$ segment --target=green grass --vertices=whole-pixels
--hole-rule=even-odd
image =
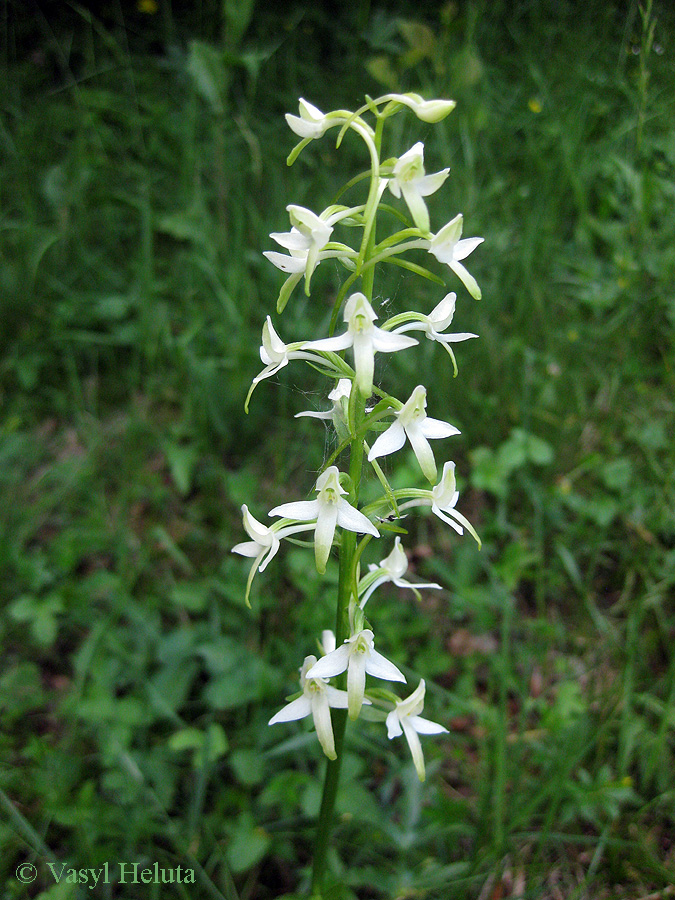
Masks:
[[[287,228],[286,204],[328,205],[347,167],[361,167],[355,148],[338,155],[329,141],[308,149],[290,171],[284,160],[293,143],[282,117],[302,95],[324,109],[358,105],[364,93],[383,93],[373,71],[407,89],[458,99],[457,111],[428,134],[404,116],[391,141],[426,140],[428,172],[450,164],[451,176],[431,205],[433,222],[464,212],[466,233],[487,239],[470,259],[484,296],[478,303],[461,294],[454,324],[481,337],[458,347],[459,374],[426,350],[397,367],[400,397],[420,381],[430,386],[430,413],[461,427],[454,449],[466,512],[484,538],[482,553],[423,517],[411,527],[416,572],[446,588],[419,605],[393,593],[380,610],[380,640],[404,671],[427,679],[429,716],[449,726],[450,739],[427,742],[428,779],[421,788],[402,749],[367,727],[350,735],[331,868],[338,898],[563,898],[607,900],[662,896],[675,878],[675,654],[674,400],[675,169],[673,11],[656,3],[653,41],[635,3],[626,14],[605,4],[469,4],[430,10],[411,50],[393,14],[373,5],[333,15],[298,4],[279,18],[258,14],[245,34],[220,112],[196,74],[188,40],[218,41],[209,8],[173,19],[166,3],[153,15],[44,15],[35,28],[7,2],[0,137],[0,569],[2,605],[0,878],[7,898],[27,896],[13,875],[19,862],[34,862],[40,873],[29,895],[59,900],[89,893],[52,882],[48,861],[91,867],[116,860],[195,868],[200,887],[164,888],[162,896],[256,900],[301,894],[306,887],[323,768],[314,737],[301,727],[280,733],[265,724],[295,684],[297,660],[311,650],[332,606],[301,548],[287,548],[255,584],[252,612],[243,603],[246,567],[229,549],[241,538],[240,505],[247,502],[255,515],[307,490],[326,449],[317,423],[291,419],[294,412],[323,404],[312,372],[290,367],[256,389],[248,418],[241,408],[258,362],[261,322],[273,310],[280,274],[260,256],[272,232]],[[329,314],[297,291],[283,318],[284,336],[304,335]],[[377,296],[407,307],[407,278],[397,269],[375,287]],[[138,897],[139,888],[109,885],[100,897]],[[330,293],[338,272],[325,265],[315,277]],[[421,286],[414,306],[437,303],[436,288]]]

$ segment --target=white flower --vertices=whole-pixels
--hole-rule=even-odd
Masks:
[[[463,526],[467,528],[479,545],[481,542],[476,532],[465,516],[455,509],[459,497],[459,493],[456,488],[455,467],[455,462],[445,462],[442,475],[438,484],[434,486],[431,492],[432,503],[431,508],[433,513],[443,521],[448,524],[461,535],[463,534]]]
[[[439,261],[448,265],[458,276],[472,296],[476,299],[481,299],[481,290],[473,277],[460,262],[468,256],[485,239],[477,238],[460,239],[463,227],[463,216],[459,214],[430,239],[429,250]]]
[[[429,100],[424,100],[420,95],[410,92],[405,94],[388,94],[378,98],[376,102],[394,101],[404,105],[411,109],[420,120],[432,124],[440,122],[456,107],[456,101],[439,99]]]
[[[390,190],[398,199],[402,195],[409,209],[416,226],[425,232],[429,232],[429,216],[423,197],[430,195],[439,189],[447,178],[449,172],[448,168],[431,175],[425,175],[423,158],[424,146],[422,142],[418,142],[397,160],[388,184]]]
[[[289,126],[294,133],[303,139],[308,138],[314,139],[322,137],[325,132],[330,126],[330,120],[319,109],[300,97],[299,104],[299,117],[289,114],[284,115]]]
[[[336,245],[335,249],[325,250],[331,236],[334,224],[342,218],[348,217],[352,213],[350,209],[341,208],[331,214],[327,211],[320,216],[301,206],[290,205],[286,208],[289,213],[292,227],[290,232],[282,233],[273,233],[269,236],[289,252],[289,256],[273,251],[266,251],[262,254],[279,269],[289,274],[300,276],[304,273],[306,294],[309,294],[311,276],[321,260],[330,257],[348,258],[357,254],[345,245]]]
[[[463,514],[455,509],[460,493],[456,490],[455,467],[455,462],[445,462],[440,481],[429,491],[416,492],[416,498],[399,505],[399,512],[405,509],[421,506],[430,506],[433,513],[461,535],[463,534],[463,527],[466,527],[481,548],[481,540],[473,527]]]
[[[425,767],[423,754],[418,734],[428,734],[449,733],[445,727],[419,716],[424,707],[425,683],[422,679],[417,688],[408,698],[397,702],[395,708],[388,715],[386,721],[389,739],[405,734],[420,782],[425,780]]]
[[[322,575],[325,571],[326,563],[332,546],[336,525],[356,533],[368,533],[379,538],[379,531],[366,516],[348,503],[342,495],[347,493],[339,483],[339,469],[335,466],[331,466],[319,476],[316,483],[317,499],[310,501],[299,501],[280,505],[271,510],[270,515],[282,516],[302,522],[316,521],[315,530],[315,557],[317,569]]]
[[[456,294],[452,292],[445,296],[435,308],[427,315],[420,313],[415,313],[415,320],[395,328],[393,332],[398,334],[414,330],[425,331],[427,339],[441,343],[454,359],[452,351],[448,344],[464,341],[479,336],[472,333],[458,333],[450,334],[444,333],[446,328],[451,324],[454,315],[456,302]]]
[[[269,725],[302,719],[312,714],[319,741],[326,756],[331,759],[336,759],[335,745],[330,712],[330,708],[347,708],[348,697],[346,692],[332,687],[322,678],[308,677],[308,671],[317,663],[316,656],[310,655],[305,658],[301,671],[300,680],[303,694],[285,706],[269,720]]]
[[[338,351],[353,347],[356,381],[362,394],[368,398],[372,392],[375,352],[395,352],[417,344],[415,339],[387,332],[374,325],[377,316],[365,295],[361,291],[349,296],[345,306],[344,319],[348,327],[346,332],[336,337],[310,342],[307,346],[315,350]]]
[[[426,413],[426,390],[423,385],[418,385],[400,411],[396,414],[397,418],[392,425],[377,438],[368,455],[368,461],[393,453],[403,446],[407,437],[425,476],[432,484],[437,478],[437,469],[433,452],[428,442],[429,439],[438,439],[460,434],[459,430],[448,423],[428,417]]]
[[[338,382],[336,386],[328,395],[328,399],[332,401],[332,409],[323,412],[319,411],[303,411],[295,414],[295,418],[304,417],[310,417],[319,419],[332,421],[337,433],[343,438],[348,437],[347,426],[346,407],[351,393],[352,383],[350,379],[346,378],[342,378]]]
[[[248,578],[245,599],[248,606],[252,581],[256,571],[262,572],[278,551],[280,546],[280,540],[289,535],[309,530],[313,527],[304,524],[285,527],[277,523],[270,527],[265,526],[251,515],[245,503],[242,507],[244,529],[252,540],[236,544],[232,549],[232,552],[254,559]]]
[[[254,378],[245,402],[245,409],[248,410],[249,401],[254,389],[259,382],[276,374],[279,370],[287,365],[290,360],[297,359],[303,359],[326,366],[331,366],[327,360],[313,353],[306,352],[303,348],[308,346],[308,342],[294,342],[288,345],[283,342],[275,330],[270,316],[267,317],[262,330],[262,344],[260,348],[260,356],[265,368]]]
[[[308,677],[329,678],[338,675],[347,670],[348,713],[351,719],[356,719],[364,702],[365,680],[366,674],[386,680],[406,682],[405,677],[396,666],[374,649],[373,631],[366,629],[353,634],[343,645],[325,656],[309,670]]]
[[[360,608],[364,607],[367,601],[376,588],[387,582],[393,582],[397,587],[410,588],[417,593],[420,588],[441,589],[441,585],[434,583],[414,584],[402,578],[408,568],[408,560],[405,552],[401,545],[401,539],[397,535],[394,547],[389,555],[380,562],[379,566],[369,564],[369,574],[362,579],[364,592],[360,602]]]

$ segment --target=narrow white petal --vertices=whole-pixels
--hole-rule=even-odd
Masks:
[[[242,542],[234,546],[231,551],[232,552],[251,558],[256,557],[261,551],[261,546],[255,542]]]
[[[397,419],[392,425],[377,438],[370,450],[368,457],[369,461],[395,452],[405,445],[406,435],[404,428]]]
[[[451,526],[458,534],[463,535],[463,529],[455,520],[451,518],[447,515],[434,503],[431,508],[433,513],[443,521],[447,524]]]
[[[374,370],[374,350],[372,337],[372,333],[356,333],[353,338],[354,365],[356,373],[356,380],[362,394],[367,397],[372,393],[373,378]]]
[[[279,723],[302,719],[310,714],[312,710],[312,705],[308,697],[303,695],[282,708],[279,712],[272,717],[268,724],[271,725]]]
[[[408,720],[418,734],[430,734],[449,733],[447,729],[441,725],[421,717],[417,716],[410,716]]]
[[[274,251],[264,251],[263,254],[271,263],[282,271],[292,274],[304,272],[306,265],[306,258],[301,258],[288,256]]]
[[[336,759],[333,730],[328,699],[324,691],[314,694],[311,703],[313,718],[318,738],[325,755],[330,759]]]
[[[460,279],[474,299],[481,299],[482,295],[482,292],[475,279],[461,263],[454,261],[449,263],[450,267]]]
[[[420,424],[421,431],[427,439],[439,439],[457,435],[461,433],[456,427],[446,422],[429,417],[426,417]]]
[[[478,334],[466,333],[442,334],[434,333],[427,336],[431,339],[445,344],[450,343],[461,342],[473,338],[477,338]]]
[[[357,718],[363,703],[365,688],[365,678],[367,669],[366,654],[357,652],[350,654],[347,679],[348,685],[347,691],[348,695],[348,716],[353,720]]]
[[[259,571],[263,572],[269,563],[274,557],[277,553],[280,547],[280,543],[278,537],[275,535],[273,535],[274,539],[273,543],[269,548],[261,563],[259,567]]]
[[[305,417],[310,417],[319,419],[330,420],[333,415],[332,411],[323,412],[307,411],[301,411],[303,412],[296,413],[294,417],[296,418]]]
[[[403,719],[401,725],[410,748],[414,765],[420,781],[425,781],[425,767],[423,754],[418,735],[408,720]]]
[[[463,260],[485,240],[482,238],[477,237],[475,238],[470,238],[459,240],[455,246],[453,254],[456,261]]]
[[[315,665],[310,668],[306,674],[306,678],[329,678],[340,674],[347,669],[349,662],[350,654],[348,645],[344,644],[343,645],[320,659]]]
[[[414,222],[417,227],[424,232],[428,232],[430,224],[428,211],[425,203],[415,184],[410,184],[402,183],[401,188],[404,199],[408,207]]]
[[[386,723],[388,734],[388,738],[392,739],[402,734],[401,724],[398,716],[396,710],[392,710],[387,716]]]
[[[423,176],[422,178],[417,180],[415,185],[421,196],[428,196],[436,192],[443,184],[447,178],[450,170],[447,168],[439,172]]]
[[[382,584],[386,582],[391,580],[388,575],[382,575],[375,580],[366,591],[360,601],[360,607],[363,608],[370,597],[375,590]]]
[[[352,337],[347,331],[344,334],[330,338],[322,339],[306,343],[305,347],[315,350],[328,351],[338,351],[346,349],[352,345]]]
[[[342,497],[338,504],[337,511],[337,524],[346,529],[354,532],[371,534],[376,537],[379,537],[379,531],[365,515],[352,506]]]
[[[323,574],[325,571],[326,565],[332,546],[338,515],[338,504],[318,501],[320,507],[315,532],[315,559],[318,573]]]
[[[406,429],[406,433],[425,477],[434,485],[437,478],[437,469],[433,452],[422,428],[419,423],[413,423]]]
[[[313,500],[311,501],[297,501],[279,505],[272,509],[269,514],[271,516],[283,516],[281,517],[296,519],[300,521],[308,521],[315,520],[319,513],[319,500]]]
[[[395,681],[406,682],[406,679],[402,672],[392,663],[376,650],[371,649],[367,657],[365,665],[365,671],[369,674],[375,677],[390,681]]]
[[[398,351],[418,344],[417,340],[413,338],[403,336],[400,329],[395,332],[387,332],[378,328],[373,328],[372,345],[376,351],[389,353]],[[422,327],[421,323],[417,323]]]
[[[278,244],[288,250],[303,251],[308,250],[310,242],[308,238],[296,229],[290,232],[282,233],[271,233],[270,236]]]

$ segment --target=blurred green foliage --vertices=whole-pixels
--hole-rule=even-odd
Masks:
[[[309,149],[290,171],[284,161],[294,142],[282,119],[302,95],[323,109],[358,106],[363,96],[397,88],[457,99],[457,109],[442,126],[420,135],[418,121],[396,119],[393,152],[423,138],[430,172],[450,164],[452,176],[430,206],[437,223],[463,211],[468,234],[487,238],[472,262],[484,300],[460,297],[455,323],[482,338],[460,346],[459,375],[425,348],[399,365],[400,396],[420,381],[436,385],[434,414],[462,428],[453,446],[465,510],[484,538],[482,554],[423,517],[410,525],[416,571],[446,587],[419,606],[394,592],[380,614],[381,641],[408,672],[428,674],[430,717],[448,723],[451,739],[428,744],[429,780],[421,787],[404,752],[375,729],[350,736],[331,866],[334,898],[513,897],[635,898],[673,882],[675,744],[675,491],[673,337],[675,325],[675,78],[672,11],[665,2],[647,12],[636,4],[576,3],[288,4],[273,12],[254,3],[43,4],[32,14],[6,0],[4,18],[0,137],[0,565],[2,606],[0,875],[7,898],[27,896],[13,873],[22,860],[39,867],[31,896],[63,900],[86,893],[52,881],[48,861],[95,867],[114,860],[195,868],[200,890],[166,886],[161,896],[259,899],[303,896],[323,767],[314,738],[302,724],[280,735],[265,724],[296,684],[295,668],[317,639],[329,609],[304,548],[288,548],[256,583],[253,612],[244,607],[245,567],[229,551],[241,537],[239,505],[247,501],[255,515],[310,488],[326,448],[316,422],[292,421],[294,411],[323,404],[311,371],[290,367],[257,391],[246,418],[242,403],[258,362],[261,322],[273,309],[280,278],[261,256],[270,232],[287,228],[286,203],[327,206],[349,166],[356,175],[362,164],[347,142],[339,160],[329,139]],[[285,316],[284,335],[304,337],[331,308],[316,310],[298,290]],[[375,286],[381,301],[408,305],[406,277],[397,270]],[[416,285],[416,306],[432,308],[438,288]],[[337,273],[326,264],[314,276],[330,295]],[[132,886],[110,885],[101,897],[138,897]]]

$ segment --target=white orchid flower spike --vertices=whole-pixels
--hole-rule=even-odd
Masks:
[[[367,397],[372,393],[374,366],[374,356],[376,352],[395,352],[418,344],[415,339],[385,331],[374,325],[377,317],[369,301],[363,293],[357,292],[349,297],[345,305],[344,320],[348,327],[346,332],[341,335],[308,343],[307,347],[315,350],[330,351],[340,351],[353,346],[356,381],[362,394]]]
[[[316,483],[317,499],[310,501],[298,501],[280,505],[271,510],[270,515],[283,517],[302,522],[315,521],[315,557],[317,569],[321,574],[325,573],[326,565],[333,541],[336,526],[358,533],[367,533],[379,538],[379,531],[368,518],[345,500],[343,495],[347,493],[339,483],[339,469],[335,466],[331,466],[319,476]]]
[[[423,198],[432,194],[440,188],[448,176],[449,167],[431,175],[426,175],[424,167],[424,146],[422,142],[418,142],[395,162],[392,176],[388,183],[391,193],[398,198],[402,196],[406,203],[416,226],[424,232],[428,233],[430,225],[428,211]]]
[[[426,416],[426,390],[423,385],[418,385],[397,415],[395,422],[376,439],[368,455],[368,461],[393,453],[403,447],[407,438],[409,440],[423,473],[432,484],[437,479],[437,468],[433,452],[429,444],[429,439],[438,439],[460,434],[459,430],[451,424]]]
[[[364,702],[365,680],[366,674],[385,680],[406,682],[405,677],[396,666],[374,649],[373,631],[366,629],[352,635],[343,645],[325,656],[308,671],[308,678],[328,678],[338,675],[347,670],[348,715],[352,719],[356,719]]]
[[[362,609],[374,591],[383,584],[389,582],[401,588],[411,588],[419,598],[419,589],[441,589],[441,585],[434,583],[425,583],[417,584],[409,582],[403,578],[408,568],[408,559],[401,543],[401,538],[397,536],[391,553],[377,565],[369,564],[369,574],[362,579],[359,585],[359,594],[363,588],[363,595],[360,601],[360,605]]]
[[[423,710],[425,693],[425,683],[422,679],[417,688],[408,698],[397,702],[395,708],[388,715],[386,721],[389,740],[404,734],[409,745],[416,770],[420,781],[425,781],[425,766],[423,754],[418,734],[430,734],[449,733],[445,727],[419,716],[419,713]]]
[[[461,280],[474,299],[480,299],[482,295],[481,291],[475,279],[461,263],[484,239],[480,237],[461,239],[463,226],[463,214],[459,214],[430,239],[429,250],[440,262],[448,265]]]

